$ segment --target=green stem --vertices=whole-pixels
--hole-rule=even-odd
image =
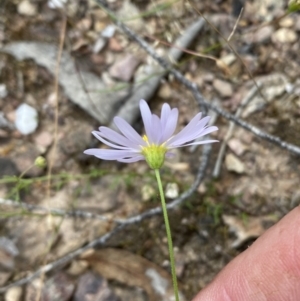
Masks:
[[[172,239],[168,216],[165,199],[161,180],[160,175],[159,169],[155,169],[155,173],[157,181],[160,194],[163,213],[166,230],[168,243],[169,252],[171,267],[172,276],[174,293],[175,295],[176,301],[179,301],[178,288],[177,279],[175,269],[175,264]]]

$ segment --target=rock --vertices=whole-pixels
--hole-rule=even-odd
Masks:
[[[109,73],[113,78],[118,79],[123,81],[127,81],[127,82],[131,80],[134,74],[134,72],[140,63],[140,62],[135,55],[129,54],[122,59],[118,61],[110,67],[109,72]]]
[[[101,49],[102,51],[105,46],[106,46],[107,40],[102,37],[99,37],[96,41],[93,47],[93,53],[96,53],[94,54],[101,52]]]
[[[67,1],[68,0],[49,0],[48,3],[49,8],[55,9],[59,8],[63,8]]]
[[[282,10],[283,10],[285,4],[285,0],[255,0],[257,1],[253,1],[253,13],[255,13],[255,18],[262,21],[268,22],[272,20],[276,16],[276,12],[280,12],[280,15],[284,13]]]
[[[141,190],[142,198],[143,201],[145,202],[149,201],[156,195],[156,191],[151,185],[147,184],[143,186]]]
[[[171,89],[169,84],[165,83],[161,85],[158,91],[158,96],[164,99],[169,99],[171,97],[172,93]]]
[[[5,237],[0,237],[0,266],[1,268],[9,271],[14,269],[14,257],[18,255],[20,253],[19,252],[16,246],[13,241]]]
[[[230,53],[226,55],[221,58],[220,61],[226,65],[226,66],[230,66],[232,64],[236,61],[236,57],[235,54],[231,53]]]
[[[73,293],[75,286],[73,282],[71,280],[65,273],[61,272],[60,272],[48,280],[47,280],[43,288],[42,294],[42,298],[40,298],[44,301],[69,301]]]
[[[145,30],[145,23],[142,17],[137,18],[135,17],[141,15],[141,13],[136,5],[132,3],[134,1],[126,0],[122,2],[122,7],[118,10],[117,15],[129,28],[131,28],[138,33],[144,32]]]
[[[292,27],[294,24],[294,19],[290,16],[289,15],[285,17],[279,21],[280,28],[281,27],[289,28]]]
[[[92,54],[90,58],[91,58],[91,62],[95,65],[96,68],[101,65],[105,63],[106,63],[105,60],[105,59],[104,55],[98,54],[94,54],[96,53]]]
[[[113,37],[115,33],[116,29],[117,28],[113,25],[109,25],[103,29],[101,33],[101,36],[105,38],[109,38],[108,39]]]
[[[5,84],[0,84],[0,98],[5,98],[7,95],[7,89]]]
[[[226,98],[231,97],[233,94],[233,90],[231,84],[225,81],[219,79],[215,79],[213,82],[213,85],[215,89],[220,95],[221,97]]]
[[[179,188],[177,183],[167,183],[165,192],[165,196],[168,198],[173,199],[177,198],[179,194]]]
[[[38,125],[38,114],[36,109],[32,107],[27,104],[23,103],[16,110],[15,125],[18,130],[21,134],[26,135],[33,133],[36,129]]]
[[[268,26],[264,26],[260,28],[254,33],[252,38],[252,42],[256,44],[262,44],[266,43],[270,40],[272,35],[274,31],[274,27],[269,25]]]
[[[67,271],[68,274],[74,276],[78,276],[84,273],[88,267],[88,263],[86,261],[82,260],[73,260],[71,264]]]
[[[113,37],[109,39],[109,43],[108,46],[109,50],[113,51],[114,52],[120,52],[124,49],[123,48],[119,41],[114,37]]]
[[[295,25],[295,29],[296,31],[300,31],[300,18],[297,18],[296,21]]]
[[[245,65],[248,69],[250,72],[254,73],[259,67],[258,57],[250,54],[247,54],[242,57],[242,58]]]
[[[279,28],[272,36],[272,41],[275,43],[294,43],[297,39],[297,35],[295,31],[291,29],[287,28]]]
[[[233,138],[229,140],[227,144],[228,144],[229,147],[236,155],[241,156],[247,149],[246,145],[242,143],[239,139],[235,138]]]
[[[289,80],[282,74],[278,73],[274,73],[272,76],[268,75],[260,78],[260,82],[262,83],[261,92],[264,97],[263,99],[259,93],[253,97],[251,101],[245,108],[243,111],[242,116],[244,118],[248,117],[251,114],[262,109],[266,105],[282,96],[286,91],[286,86]],[[242,135],[241,138],[242,140]]]
[[[232,171],[237,173],[240,174],[244,173],[245,172],[245,168],[243,163],[235,156],[232,154],[227,154],[225,160],[226,167],[228,171]]]
[[[0,112],[0,128],[4,128],[15,129],[14,125],[12,125],[14,124],[9,121],[11,120],[7,120],[9,119],[5,117],[3,112]]]
[[[37,13],[37,6],[33,4],[33,3],[28,0],[22,0],[18,5],[17,9],[19,14],[30,17],[35,16]]]
[[[41,278],[36,278],[26,286],[26,288],[24,300],[27,301],[35,301],[37,293],[41,291],[44,283],[43,282]]]
[[[44,131],[35,136],[34,140],[41,154],[45,153],[48,147],[52,144],[53,140],[53,136],[48,132],[46,131]]]
[[[203,81],[208,83],[212,83],[214,79],[214,74],[208,72],[204,74],[203,73],[202,79],[203,77]]]
[[[81,276],[74,296],[74,301],[88,301],[92,300],[99,301],[120,301],[120,299],[114,295],[110,289],[106,280],[99,275],[94,273],[89,272]]]
[[[84,32],[88,31],[91,27],[92,23],[92,20],[89,18],[84,18],[82,19],[78,22],[76,24],[76,29],[80,30],[80,31]]]
[[[13,110],[6,113],[7,122],[15,123],[16,117],[16,112],[17,111]],[[15,125],[14,128],[15,130]]]
[[[20,287],[14,286],[16,287],[12,287],[7,290],[5,294],[5,301],[20,301],[22,296],[22,288]]]

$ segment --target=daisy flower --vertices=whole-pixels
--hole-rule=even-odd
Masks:
[[[172,155],[172,149],[191,145],[197,145],[217,142],[217,140],[209,140],[193,141],[219,129],[215,126],[208,126],[209,116],[202,118],[202,114],[198,113],[181,131],[174,135],[177,126],[178,116],[178,108],[171,109],[167,102],[163,105],[160,119],[157,115],[152,114],[146,101],[140,99],[140,109],[145,129],[145,135],[142,137],[136,132],[130,124],[120,117],[115,117],[114,122],[121,134],[107,127],[101,126],[98,131],[93,131],[92,134],[99,140],[114,149],[88,149],[84,151],[85,154],[94,156],[104,160],[115,160],[126,163],[136,162],[142,160],[146,160],[149,166],[153,169],[158,169],[163,165],[165,157]]]

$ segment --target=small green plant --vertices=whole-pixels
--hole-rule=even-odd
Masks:
[[[210,198],[205,198],[204,203],[204,207],[205,205],[207,215],[208,215],[212,216],[214,221],[214,225],[219,225],[221,221],[221,218],[223,210],[223,205],[221,204],[216,204],[210,200],[212,199]]]

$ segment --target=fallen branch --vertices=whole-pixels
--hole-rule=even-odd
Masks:
[[[70,211],[58,208],[51,208],[35,205],[30,204],[23,202],[18,202],[11,200],[0,198],[0,205],[4,205],[12,207],[19,207],[28,212],[33,212],[36,214],[42,215],[46,215],[50,214],[54,216],[72,217],[81,218],[95,219],[105,221],[113,222],[118,223],[122,223],[121,220],[113,219],[106,217],[106,216],[93,213],[79,210],[70,210]]]

